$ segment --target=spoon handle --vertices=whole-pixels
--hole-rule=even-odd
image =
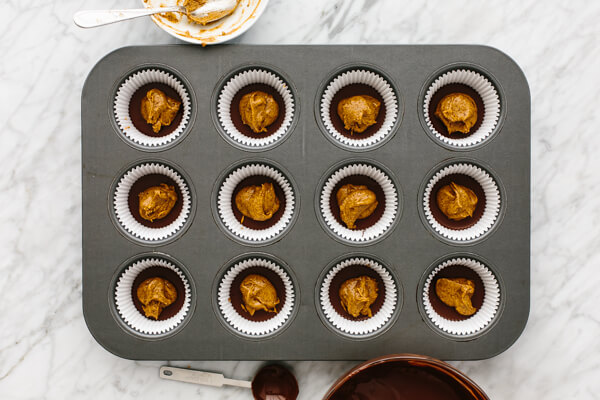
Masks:
[[[113,23],[140,17],[159,13],[174,12],[181,12],[182,8],[178,6],[173,7],[166,7],[142,9],[114,10],[86,10],[76,12],[73,16],[74,23],[82,28],[91,28]]]
[[[172,367],[168,366],[162,366],[160,369],[160,378],[169,380],[213,386],[220,387],[224,385],[234,386],[246,388],[251,388],[251,382],[231,379],[226,378],[221,374],[200,371],[183,368]]]

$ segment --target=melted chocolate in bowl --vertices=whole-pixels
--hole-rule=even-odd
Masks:
[[[329,117],[334,127],[339,133],[348,138],[355,139],[363,139],[372,136],[381,128],[386,116],[386,110],[385,103],[379,92],[370,86],[363,84],[350,84],[340,89],[333,97],[330,106]],[[367,95],[376,99],[381,103],[375,124],[368,127],[364,132],[352,134],[349,130],[345,129],[344,123],[337,112],[338,106],[341,100],[358,95]]]
[[[434,310],[441,316],[446,319],[454,321],[460,321],[468,319],[474,315],[466,316],[459,314],[454,307],[451,307],[442,302],[437,295],[435,289],[437,281],[442,278],[465,278],[471,280],[475,285],[475,291],[471,299],[472,305],[478,310],[482,307],[485,294],[485,290],[483,282],[478,274],[469,267],[460,265],[453,265],[445,268],[438,272],[432,280],[430,285],[430,289],[428,294],[429,300]]]
[[[276,365],[269,365],[261,369],[252,381],[252,392],[255,399],[260,400],[294,400],[298,397],[299,390],[297,382],[292,373],[282,366]]]
[[[485,109],[483,101],[479,93],[469,86],[467,85],[457,83],[453,83],[444,86],[437,90],[432,97],[430,102],[428,111],[430,120],[434,128],[441,134],[446,137],[453,139],[462,139],[467,137],[479,129],[483,120]],[[475,101],[477,108],[477,121],[467,134],[459,132],[448,133],[448,130],[441,120],[435,115],[435,113],[438,103],[441,101],[443,97],[453,93],[460,93],[468,95]]]
[[[142,133],[148,136],[155,137],[163,137],[168,135],[174,131],[181,123],[183,115],[183,105],[182,100],[178,93],[173,88],[168,85],[160,83],[150,83],[141,87],[133,94],[129,104],[129,115],[134,126]],[[173,121],[167,126],[162,126],[158,133],[154,132],[151,124],[148,124],[141,114],[141,104],[142,100],[151,89],[158,89],[165,93],[169,97],[174,99],[182,103]]]
[[[146,227],[155,228],[163,228],[174,222],[181,213],[183,205],[183,196],[178,184],[170,178],[161,174],[150,174],[140,177],[132,186],[128,195],[128,203],[130,211],[135,220]],[[145,190],[153,186],[159,186],[162,182],[170,186],[173,186],[177,196],[177,200],[172,210],[162,219],[156,219],[152,222],[141,217],[139,210],[139,194]]]
[[[386,291],[384,283],[380,276],[375,270],[363,265],[351,265],[341,270],[340,270],[332,280],[329,289],[329,295],[330,301],[333,307],[338,314],[343,316],[347,319],[351,320],[360,321],[368,319],[370,317],[361,315],[355,318],[344,309],[341,303],[341,299],[339,293],[339,289],[344,282],[350,279],[366,275],[376,280],[378,291],[378,296],[374,303],[370,307],[373,315],[375,315],[381,308],[385,300]]]
[[[239,315],[246,319],[251,321],[262,322],[273,318],[280,312],[284,305],[286,300],[286,293],[284,283],[279,275],[270,269],[262,267],[251,267],[240,272],[232,282],[230,290],[230,300],[233,307]],[[257,310],[252,316],[242,308],[243,301],[240,286],[242,282],[247,276],[253,274],[261,275],[270,281],[275,288],[278,297],[281,302],[275,306],[277,313],[269,312],[262,310]]]
[[[160,277],[170,282],[175,286],[177,293],[177,298],[172,304],[164,308],[160,314],[158,320],[162,321],[170,318],[176,315],[180,310],[183,305],[185,298],[185,288],[183,282],[176,272],[168,268],[158,266],[150,267],[140,272],[133,282],[131,294],[135,308],[143,315],[145,315],[143,310],[142,305],[137,296],[137,290],[141,283],[147,279],[150,278]]]
[[[234,125],[239,132],[248,137],[256,139],[267,137],[275,133],[282,126],[286,111],[285,104],[283,99],[276,89],[269,85],[263,84],[250,84],[240,89],[234,96],[231,102],[230,109],[230,113],[231,119]],[[247,125],[243,123],[239,109],[239,106],[242,96],[255,91],[262,91],[272,96],[279,107],[279,111],[277,119],[270,125],[266,127],[267,131],[266,132],[256,133]]]
[[[482,399],[485,397],[478,397],[472,392],[457,381],[449,372],[445,372],[442,368],[421,364],[414,364],[410,361],[393,361],[363,369],[344,383],[329,399],[334,400],[454,400],[469,400]]]
[[[484,212],[486,204],[486,198],[482,187],[477,181],[468,175],[460,174],[452,174],[444,177],[437,182],[432,189],[429,200],[429,206],[433,216],[438,223],[447,228],[455,230],[465,229],[474,226],[480,220]],[[468,217],[461,220],[451,220],[440,210],[437,204],[437,193],[442,187],[450,184],[452,182],[464,186],[472,190],[477,197],[478,201],[472,217]]]
[[[342,220],[340,214],[340,209],[337,200],[337,193],[340,188],[346,184],[361,185],[365,185],[370,190],[374,192],[378,203],[377,207],[369,217],[356,220],[355,224],[356,228],[352,230],[364,230],[376,224],[383,214],[386,206],[385,195],[380,185],[374,180],[369,177],[362,175],[353,175],[342,179],[335,185],[330,196],[330,210],[336,221],[346,228],[347,226]]]
[[[286,199],[285,194],[282,189],[276,181],[269,177],[257,175],[246,178],[237,185],[232,195],[231,202],[232,211],[237,221],[239,222],[243,220],[242,225],[248,228],[256,230],[263,230],[271,227],[279,221],[284,212],[286,205]],[[249,217],[245,217],[238,209],[235,202],[235,199],[240,190],[248,186],[260,186],[265,183],[272,183],[276,196],[279,200],[279,208],[270,219],[263,221],[255,221]]]

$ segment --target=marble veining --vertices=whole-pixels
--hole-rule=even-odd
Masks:
[[[509,350],[491,360],[452,363],[479,383],[491,398],[600,399],[600,339],[599,275],[600,255],[600,198],[598,194],[600,159],[596,154],[600,141],[596,132],[600,122],[598,94],[600,63],[600,1],[572,0],[480,2],[461,0],[413,2],[392,0],[318,1],[271,0],[266,12],[251,30],[235,41],[242,43],[396,43],[401,44],[452,43],[488,44],[506,52],[520,64],[528,78],[532,95],[532,266],[531,315],[524,334]],[[79,9],[128,8],[141,6],[141,1],[3,0],[0,5],[1,20],[0,65],[2,134],[0,188],[3,219],[0,229],[3,256],[0,260],[0,399],[104,399],[108,398],[249,399],[251,394],[241,389],[215,389],[158,380],[158,362],[136,362],[117,358],[100,347],[87,331],[81,309],[81,250],[80,95],[85,77],[97,60],[112,50],[127,45],[178,43],[146,18],[90,30],[77,29],[70,16]],[[291,362],[301,388],[300,399],[318,399],[353,362]],[[178,362],[174,365],[224,372],[229,377],[250,380],[262,362]]]

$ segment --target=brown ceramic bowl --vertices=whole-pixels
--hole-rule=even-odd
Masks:
[[[337,400],[357,398],[364,399],[383,399],[390,400],[410,398],[418,398],[422,400],[489,400],[488,396],[470,379],[462,373],[447,363],[430,357],[411,354],[395,354],[380,357],[370,360],[355,367],[338,380],[324,396],[324,400]]]

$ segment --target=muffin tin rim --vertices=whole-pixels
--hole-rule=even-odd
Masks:
[[[177,164],[161,158],[143,158],[135,161],[118,170],[109,187],[107,207],[111,222],[116,229],[121,235],[137,245],[148,247],[162,246],[173,242],[177,240],[186,233],[193,223],[196,213],[197,196],[190,176]],[[114,207],[114,196],[117,186],[124,175],[129,171],[138,166],[153,163],[158,163],[170,167],[181,176],[188,187],[190,194],[190,208],[188,217],[180,229],[169,237],[160,240],[152,241],[139,238],[128,232],[117,219]]]
[[[212,189],[210,200],[211,206],[211,212],[214,222],[225,235],[229,239],[244,246],[258,248],[273,244],[279,241],[287,235],[293,228],[299,217],[301,202],[298,187],[295,181],[289,171],[276,161],[262,157],[249,157],[238,160],[224,168],[216,179]],[[221,187],[229,175],[236,170],[244,166],[253,163],[267,165],[276,169],[285,177],[291,186],[294,197],[294,209],[288,225],[279,233],[269,239],[261,241],[251,241],[237,236],[226,227],[220,217],[218,205],[219,193]]]
[[[319,319],[324,326],[339,337],[350,342],[364,342],[373,340],[383,335],[393,328],[397,323],[404,305],[405,290],[402,281],[398,278],[392,265],[373,253],[358,251],[354,251],[338,255],[323,267],[320,272],[314,287],[314,307]],[[339,263],[352,258],[364,258],[373,260],[385,268],[392,278],[397,290],[396,297],[396,306],[389,320],[380,328],[373,332],[368,334],[354,335],[343,332],[334,327],[324,314],[321,307],[320,294],[322,284],[329,271]]]
[[[506,189],[495,171],[487,164],[473,157],[448,157],[443,160],[434,166],[425,174],[418,191],[417,196],[417,204],[419,217],[423,225],[435,238],[444,243],[452,246],[463,247],[479,244],[489,238],[502,224],[506,211],[508,202]],[[423,198],[425,190],[429,182],[438,171],[448,166],[462,163],[466,163],[479,167],[489,174],[497,186],[500,194],[500,208],[496,219],[490,228],[480,236],[474,239],[460,241],[447,238],[436,231],[429,223],[423,207]]]
[[[156,153],[165,151],[174,147],[183,142],[192,130],[197,118],[196,94],[192,85],[181,71],[164,63],[156,62],[158,63],[142,63],[128,70],[117,79],[111,89],[111,94],[108,100],[108,110],[110,123],[115,134],[124,142],[133,149],[147,153]],[[188,123],[180,135],[164,145],[152,146],[152,147],[139,144],[129,139],[120,128],[116,120],[114,109],[114,103],[118,91],[121,86],[129,77],[138,72],[152,68],[170,73],[180,80],[186,91],[188,92],[190,100],[190,114]]]
[[[431,141],[445,149],[455,152],[467,152],[481,149],[495,139],[500,133],[504,125],[507,113],[507,102],[505,99],[504,90],[498,79],[486,68],[478,64],[470,62],[454,62],[443,65],[427,76],[419,92],[417,99],[417,110],[419,121],[425,133]],[[427,91],[434,81],[445,73],[460,69],[464,69],[476,72],[487,78],[495,89],[498,95],[500,107],[500,111],[496,125],[488,137],[482,140],[481,142],[474,145],[461,147],[448,144],[438,139],[433,132],[431,132],[428,126],[424,115],[423,106],[424,101]]]
[[[216,318],[226,331],[234,337],[243,339],[249,342],[262,342],[273,339],[281,335],[292,325],[299,312],[301,304],[301,289],[295,274],[291,266],[282,259],[270,253],[259,251],[248,251],[236,255],[223,263],[219,269],[215,273],[211,287],[211,303],[213,312]],[[272,332],[265,335],[251,335],[238,331],[225,320],[219,308],[218,296],[220,283],[227,271],[235,264],[251,258],[262,258],[273,262],[284,270],[291,280],[294,292],[294,303],[290,315],[283,325]]]
[[[117,266],[111,278],[107,293],[109,305],[110,313],[121,329],[131,336],[146,341],[153,342],[173,337],[182,331],[187,324],[191,321],[195,312],[197,299],[196,288],[191,272],[186,268],[184,264],[174,257],[166,253],[158,251],[151,251],[136,254],[130,257]],[[168,332],[161,334],[147,334],[137,331],[128,325],[119,315],[114,298],[117,282],[127,267],[138,261],[151,258],[159,258],[168,261],[177,267],[184,275],[188,281],[190,289],[190,307],[186,315],[181,322],[181,323]]]
[[[210,117],[216,130],[220,136],[226,143],[239,150],[255,153],[259,153],[272,150],[285,142],[294,132],[300,119],[299,115],[301,107],[300,102],[298,98],[296,86],[287,74],[281,71],[275,66],[271,64],[262,62],[250,62],[237,65],[226,72],[218,79],[212,92],[210,100]],[[281,138],[268,145],[253,147],[242,144],[232,139],[222,126],[219,119],[218,110],[219,96],[223,89],[230,79],[243,72],[251,69],[265,70],[278,76],[288,87],[294,101],[294,108],[292,120],[287,130]]]
[[[392,76],[379,66],[377,64],[365,62],[349,62],[341,65],[330,71],[320,83],[315,94],[313,109],[315,120],[319,129],[326,139],[339,148],[355,153],[362,153],[378,149],[390,142],[400,129],[403,121],[405,109],[405,103],[403,95]],[[398,106],[396,120],[388,135],[378,142],[370,146],[360,147],[350,146],[340,142],[333,137],[329,132],[322,121],[320,107],[321,109],[321,100],[326,89],[329,83],[333,81],[336,77],[346,72],[354,70],[361,70],[361,69],[376,73],[382,77],[388,82],[396,97],[396,101]]]
[[[428,327],[437,334],[444,338],[452,340],[456,342],[466,342],[478,339],[494,329],[501,319],[505,307],[506,299],[506,289],[504,281],[494,264],[484,257],[472,252],[455,252],[448,253],[436,259],[426,268],[421,276],[417,285],[416,295],[419,314]],[[431,272],[438,266],[444,262],[456,258],[469,258],[479,262],[491,271],[498,283],[500,295],[500,299],[496,313],[490,322],[482,329],[472,334],[464,335],[458,335],[449,333],[436,326],[427,315],[422,298],[424,285]]]
[[[388,168],[382,163],[372,158],[362,157],[357,156],[343,159],[328,168],[321,176],[316,186],[313,204],[316,217],[321,227],[328,235],[339,243],[354,247],[365,247],[374,245],[388,238],[396,229],[402,219],[404,208],[404,194],[401,186],[392,170]],[[345,166],[362,163],[376,167],[386,174],[390,179],[396,191],[397,199],[397,206],[396,215],[392,223],[383,234],[371,240],[358,242],[347,240],[337,235],[330,229],[322,215],[320,201],[321,193],[328,179],[338,170]]]

